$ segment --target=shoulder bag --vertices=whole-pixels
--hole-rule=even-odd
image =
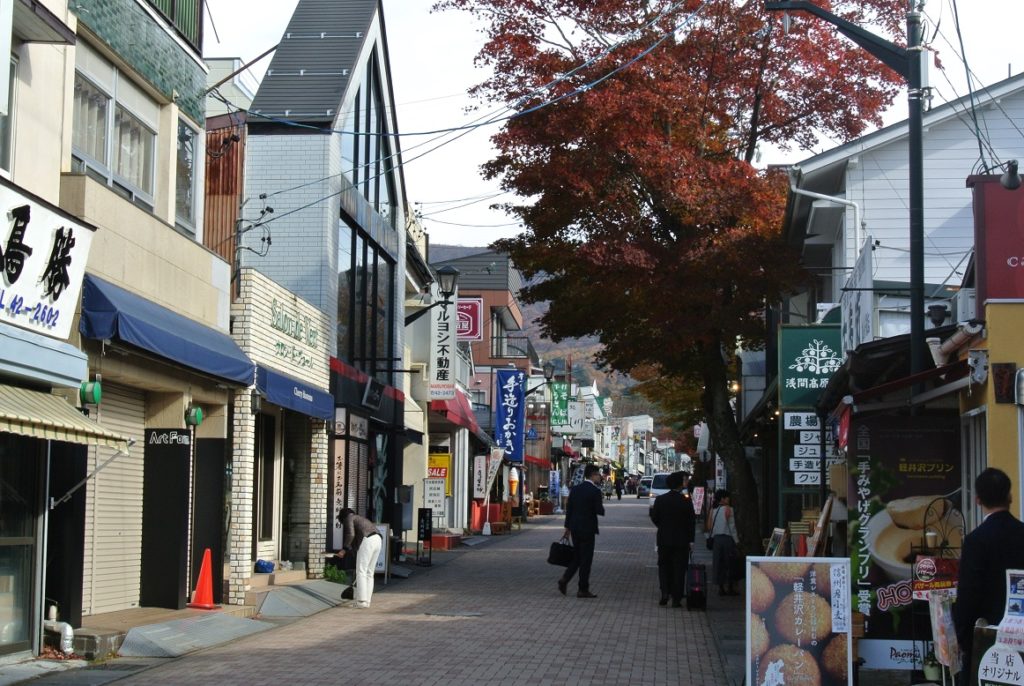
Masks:
[[[706,536],[706,546],[708,550],[713,550],[714,527],[720,508],[716,508],[713,518],[712,526],[710,530]]]

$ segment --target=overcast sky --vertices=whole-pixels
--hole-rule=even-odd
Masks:
[[[484,77],[472,62],[483,41],[468,15],[457,12],[431,13],[432,0],[383,0],[400,133],[410,133],[466,125],[481,115],[463,111],[471,102],[464,93]],[[422,144],[433,137],[409,136],[402,141],[406,165],[404,170],[408,199],[422,209],[424,222],[434,243],[481,246],[518,231],[503,213],[487,209],[496,200],[497,184],[480,179],[479,167],[492,153],[488,140],[495,128],[481,128],[430,151],[442,141]],[[970,68],[982,84],[991,84],[1024,70],[1020,33],[1024,20],[1024,0],[960,0],[959,7],[961,32]],[[250,61],[279,41],[298,0],[262,1],[256,13],[251,0],[205,0],[210,13],[205,31],[205,54],[210,57],[238,57]],[[943,63],[946,76],[936,70],[932,76],[936,105],[966,94],[966,79],[953,18],[952,0],[932,0],[924,7],[930,26],[928,34]],[[795,162],[811,154],[766,152],[762,163]],[[905,96],[885,121],[890,124],[905,117]],[[253,70],[258,79],[269,64],[268,57]],[[1024,158],[1024,137],[1020,156]]]

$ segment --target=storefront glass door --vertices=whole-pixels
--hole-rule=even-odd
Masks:
[[[0,654],[29,648],[32,617],[33,567],[37,514],[39,500],[38,479],[44,441],[0,432]]]

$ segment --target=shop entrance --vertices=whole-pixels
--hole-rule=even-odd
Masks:
[[[40,468],[43,463],[43,441],[12,434],[0,433],[0,600],[0,654],[29,649],[32,620],[32,602],[37,516],[41,515],[41,500],[39,492]]]

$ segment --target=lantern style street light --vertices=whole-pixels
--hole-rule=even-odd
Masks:
[[[422,309],[405,317],[405,326],[408,326],[424,315],[430,310],[438,306],[450,306],[452,303],[451,299],[456,290],[460,273],[458,269],[449,265],[445,265],[437,270],[437,275],[438,289],[441,299]]]

